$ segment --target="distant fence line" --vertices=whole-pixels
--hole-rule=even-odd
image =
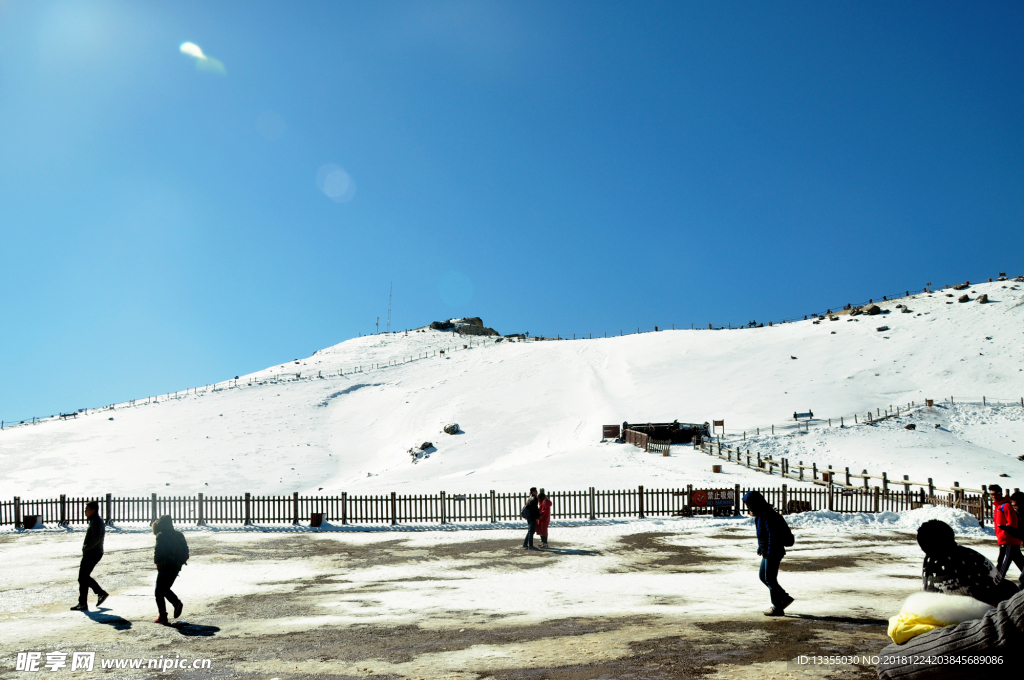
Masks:
[[[776,431],[784,432],[791,431],[808,431],[812,427],[846,427],[852,425],[871,425],[891,419],[898,419],[912,412],[919,412],[924,409],[958,404],[971,404],[984,406],[1019,406],[1024,409],[1024,397],[1010,398],[992,398],[985,396],[978,398],[949,396],[925,399],[923,405],[915,400],[901,404],[890,404],[886,407],[879,407],[873,412],[869,410],[857,413],[828,417],[792,418],[790,422],[765,425],[766,433],[776,434]],[[760,427],[752,427],[747,429],[730,429],[720,428],[724,435],[745,439],[749,436],[760,436]],[[851,418],[848,424],[845,418]]]
[[[181,496],[117,497],[113,496],[24,500],[16,496],[13,501],[0,502],[0,524],[23,528],[26,516],[36,516],[40,522],[66,526],[86,523],[85,503],[98,501],[106,524],[150,522],[165,514],[180,524],[298,524],[321,512],[324,521],[344,525],[378,524],[391,525],[406,524],[495,523],[521,520],[520,513],[526,498],[522,493],[498,493],[493,490],[484,494],[397,494],[321,496],[254,496],[248,493],[241,496]],[[850,513],[898,512],[931,504],[963,508],[983,522],[991,517],[991,508],[984,497],[961,489],[949,498],[909,490],[845,487],[833,483],[821,488],[801,487],[743,488],[738,484],[720,490],[733,494],[734,505],[715,508],[706,504],[709,488],[686,488],[605,490],[551,491],[552,519],[594,520],[616,518],[685,517],[703,514],[737,516],[741,511],[741,494],[755,489],[784,514],[816,510]]]

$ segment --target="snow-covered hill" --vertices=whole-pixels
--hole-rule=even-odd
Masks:
[[[747,443],[755,449],[835,466],[935,478],[937,484],[979,485],[1009,473],[1004,486],[1018,486],[1024,471],[1024,416],[1013,409],[966,406],[915,416],[930,424],[911,432],[891,422],[879,427],[815,429],[802,437],[764,435],[771,425],[791,421],[792,412],[812,409],[819,421],[928,398],[1001,399],[1008,404],[1024,395],[1024,291],[1013,281],[980,284],[963,291],[942,291],[879,304],[890,313],[735,330],[680,330],[592,340],[512,342],[476,337],[471,340],[434,330],[356,338],[319,351],[311,357],[240,377],[235,388],[191,392],[112,411],[92,411],[78,418],[10,428],[0,433],[0,496],[42,497],[60,494],[144,494],[340,492],[397,491],[401,492],[515,490],[534,485],[561,488],[768,483],[768,478],[732,465],[712,477],[709,457],[678,446],[668,458],[600,440],[601,424],[655,421],[701,422],[724,418],[730,434],[761,428],[762,436]],[[407,450],[431,441],[437,449],[414,464]],[[457,421],[463,432],[446,436],[441,427]],[[953,294],[969,294],[971,302],[957,303]],[[989,295],[988,305],[975,302],[979,294]]]

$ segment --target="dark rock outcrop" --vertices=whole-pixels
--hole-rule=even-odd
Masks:
[[[983,294],[976,298],[976,302],[983,304],[988,302],[989,301],[988,296],[987,294]]]
[[[958,302],[961,303],[969,302],[970,300],[969,295],[965,294],[958,298]]]

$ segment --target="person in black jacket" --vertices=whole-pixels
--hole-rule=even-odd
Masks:
[[[785,553],[785,542],[790,533],[787,524],[780,514],[756,491],[750,491],[742,497],[750,513],[754,516],[758,543],[758,554],[762,557],[759,575],[760,580],[769,588],[772,607],[764,611],[765,616],[784,616],[785,610],[794,600],[777,581],[779,568]]]
[[[103,521],[98,513],[99,503],[91,500],[86,506],[85,513],[89,523],[83,545],[83,551],[78,578],[79,586],[79,600],[77,605],[69,608],[74,611],[88,611],[87,596],[90,588],[98,595],[97,608],[107,599],[108,595],[91,576],[91,572],[102,558],[105,529]]]
[[[1016,594],[1018,588],[1011,582],[1003,579],[994,565],[980,553],[956,543],[954,531],[947,523],[937,520],[928,520],[918,528],[917,540],[925,555],[922,568],[923,590],[927,592],[938,592],[946,594],[967,596],[994,606]]]
[[[173,617],[179,618],[183,609],[183,605],[179,598],[171,591],[171,587],[188,558],[188,548],[183,534],[173,528],[172,519],[169,515],[164,515],[154,522],[152,529],[156,537],[154,559],[158,572],[156,582],[155,595],[159,616],[154,622],[165,625],[169,624],[165,603],[165,599],[173,605]]]
[[[524,509],[523,516],[528,523],[528,530],[523,545],[523,549],[534,549],[533,540],[540,514],[538,496],[536,487],[531,487],[528,499]]]

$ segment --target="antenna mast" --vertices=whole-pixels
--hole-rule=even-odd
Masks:
[[[389,290],[389,301],[387,323],[387,333],[391,333],[391,312],[392,302],[393,282],[391,282]]]

